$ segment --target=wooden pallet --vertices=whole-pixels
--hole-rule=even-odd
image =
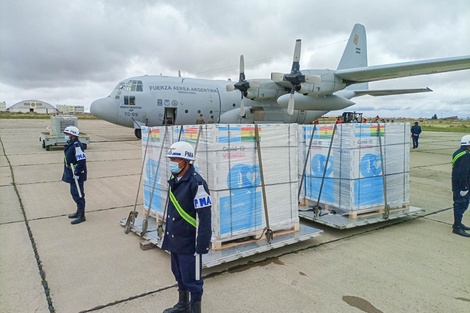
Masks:
[[[375,216],[373,215],[383,214],[385,213],[385,209],[383,208],[381,208],[376,210],[362,213],[360,212],[353,212],[349,213],[349,219],[356,219],[366,217]],[[404,210],[409,209],[409,205],[402,205],[402,207],[400,208],[396,208],[392,209],[391,208],[389,212],[401,211]]]
[[[364,210],[360,211],[352,212],[345,212],[332,205],[328,204],[320,203],[320,207],[326,212],[330,212],[332,211],[337,213],[335,214],[341,214],[348,215],[349,219],[356,219],[385,213],[385,209],[383,207],[371,208],[364,212]],[[299,201],[299,205],[304,206],[314,206],[316,203],[316,201],[314,202],[305,198],[303,198]],[[394,208],[389,211],[391,212],[400,211],[409,209],[409,205],[403,205],[399,208]]]
[[[238,246],[249,243],[255,242],[261,240],[265,240],[265,236],[260,237],[261,233],[256,235],[237,239],[236,240],[220,242],[219,241],[210,243],[212,244],[212,250],[221,250]],[[282,235],[298,232],[300,228],[299,222],[297,222],[290,228],[292,229],[276,231],[273,232],[273,236],[276,237]]]
[[[141,250],[145,251],[147,250],[156,248],[157,246],[155,245],[151,242],[147,240],[141,240],[140,242],[140,246]]]

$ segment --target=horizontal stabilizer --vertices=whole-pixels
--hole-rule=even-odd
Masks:
[[[365,95],[378,96],[385,96],[392,95],[405,94],[416,93],[427,92],[431,92],[433,91],[429,88],[419,88],[415,89],[404,89],[382,90],[354,90],[354,97],[357,97]]]

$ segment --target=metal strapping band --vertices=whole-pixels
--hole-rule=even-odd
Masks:
[[[170,198],[171,201],[182,218],[188,222],[190,224],[195,227],[196,227],[196,220],[193,218],[182,209],[171,190],[171,187],[169,192]]]

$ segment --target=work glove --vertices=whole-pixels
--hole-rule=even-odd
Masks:
[[[463,197],[464,197],[468,194],[469,190],[464,190],[466,191],[461,190],[463,191],[460,191],[460,195]]]

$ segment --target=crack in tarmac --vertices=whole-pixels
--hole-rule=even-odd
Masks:
[[[246,263],[237,265],[217,272],[214,272],[201,277],[205,279],[210,279],[226,273],[235,273],[248,266],[252,267],[257,264],[271,261],[269,260],[278,259],[283,256],[293,254],[304,251],[313,249],[352,238],[358,236],[370,233],[371,232],[381,230],[393,226],[413,221],[422,218],[430,221],[434,221],[436,220],[426,218],[429,216],[453,209],[452,207],[414,217],[402,220],[395,220],[391,223],[386,225],[379,225],[378,227],[353,234],[321,243],[315,244],[302,248],[297,249],[274,256],[265,258],[265,259],[257,261],[247,261]],[[174,284],[149,292],[140,294],[106,304],[97,306],[87,310],[81,311],[79,312],[82,313],[96,311],[119,304],[123,303],[147,296],[147,295],[156,294],[160,292],[168,290],[172,288],[176,288],[178,284]]]
[[[62,165],[63,163],[63,159],[61,162],[47,163],[27,164],[17,164],[13,166],[18,167],[33,166],[35,167],[39,166],[54,165]],[[104,160],[96,160],[87,162],[87,164],[90,163],[101,163],[106,162],[106,163],[114,161],[124,161],[141,160],[141,158],[126,158],[128,159],[124,159]],[[8,167],[7,165],[5,166],[0,166],[1,167]]]
[[[32,247],[37,264],[39,272],[41,278],[41,282],[44,289],[45,294],[48,305],[48,308],[51,313],[55,312],[55,311],[50,293],[49,287],[46,278],[46,274],[42,267],[42,263],[38,252],[32,231],[29,225],[29,223],[22,201],[17,187],[15,183],[14,171],[9,159],[6,153],[4,144],[0,136],[0,143],[1,143],[4,155],[9,165],[12,178],[12,184],[18,199],[23,216],[25,225],[27,229],[28,234]]]
[[[87,210],[87,214],[90,214],[98,212],[114,210],[119,209],[127,208],[131,208],[135,205],[133,204],[123,206],[106,208],[93,210]],[[68,213],[63,213],[65,214],[47,216],[45,217],[40,217],[36,218],[28,219],[29,222],[33,221],[44,220],[62,217],[68,216]],[[12,221],[8,222],[0,223],[0,226],[5,225],[19,223],[24,222],[23,220],[19,220],[17,221]],[[137,203],[137,206],[142,205],[144,204],[142,203]]]
[[[430,165],[425,165],[410,167],[410,170],[415,169],[420,169],[433,166],[440,165],[449,165],[451,164],[450,160],[449,162],[441,163],[434,164]]]
[[[204,279],[211,279],[226,273],[232,273],[245,267],[264,262],[287,255],[309,250],[345,240],[358,236],[366,234],[400,224],[410,222],[422,218],[426,220],[450,225],[449,223],[427,218],[430,216],[452,209],[452,207],[414,217],[396,221],[386,225],[381,225],[375,228],[367,230],[339,238],[297,249],[274,256],[263,259],[255,262],[251,261],[230,267],[226,269],[203,276]],[[13,180],[13,185],[17,194],[24,217],[24,221],[15,221],[4,223],[0,223],[0,226],[3,225],[25,222],[30,238],[43,282],[42,282],[49,307],[50,312],[55,312],[45,276],[37,250],[36,250],[33,236],[27,221],[36,221],[45,219],[49,219],[67,216],[66,214],[37,218],[28,220],[25,212],[15,183],[12,165],[8,159],[1,137],[0,142],[2,145],[5,157],[7,159],[11,172]],[[150,295],[159,293],[177,287],[177,284],[167,286],[148,292],[136,295],[130,297],[94,307],[80,312],[83,313],[97,311],[119,304],[131,301]],[[116,141],[110,140],[105,140],[101,141],[93,141],[93,143],[138,142],[135,140],[120,140]],[[418,153],[426,153],[434,155],[441,154],[439,151],[449,150],[444,148],[431,151],[414,151]],[[91,211],[89,212],[99,212],[135,206],[133,205],[127,205],[127,206],[107,208]],[[93,179],[109,178],[114,177],[134,176],[138,174],[130,174],[128,175],[98,177]],[[419,169],[427,167],[431,165],[411,167],[410,170],[415,169]],[[36,182],[34,183],[24,183],[16,185],[27,185],[41,183],[50,183],[48,182]],[[41,165],[55,165],[60,163],[45,163]],[[447,165],[449,162],[432,165]],[[14,166],[32,166],[24,164]],[[93,161],[96,163],[105,161]],[[125,160],[135,160],[135,158]],[[15,156],[20,154],[11,154]]]
[[[126,175],[120,175],[108,176],[92,177],[88,177],[87,180],[102,179],[125,177],[136,176],[140,174],[128,174]],[[15,184],[18,186],[22,186],[38,184],[42,184],[53,183],[62,182],[62,180],[50,180],[52,181],[33,182],[19,183]],[[6,186],[10,186],[8,185],[0,185],[0,187]]]

